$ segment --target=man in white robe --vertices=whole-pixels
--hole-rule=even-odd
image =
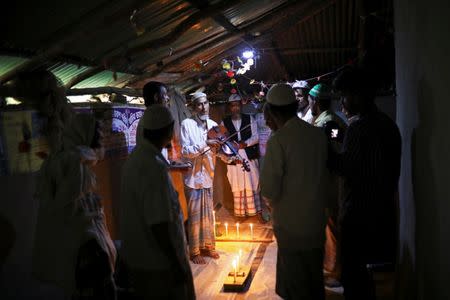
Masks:
[[[276,281],[276,293],[285,299],[325,299],[323,281],[323,256],[326,216],[325,218],[326,192],[329,178],[329,174],[326,167],[327,153],[327,142],[325,134],[321,130],[297,118],[297,103],[292,88],[285,84],[277,84],[272,86],[267,95],[267,103],[265,109],[268,124],[274,132],[268,142],[266,154],[261,173],[261,193],[272,209],[273,228],[278,247]]]
[[[133,151],[124,166],[122,180],[120,216],[120,235],[123,241],[121,252],[125,264],[130,271],[131,281],[139,299],[195,299],[191,270],[187,256],[187,248],[184,231],[183,219],[177,195],[168,172],[169,166],[160,150],[172,140],[174,120],[170,112],[167,108],[160,105],[153,105],[146,110],[142,119],[143,135],[137,146]]]
[[[188,201],[188,229],[190,258],[196,264],[202,264],[207,263],[202,256],[208,256],[218,260],[219,255],[215,250],[214,222],[213,211],[213,182],[215,162],[215,154],[209,149],[218,147],[218,142],[207,138],[207,134],[210,129],[218,124],[209,118],[209,103],[205,93],[197,92],[192,95],[190,104],[192,111],[192,117],[185,119],[181,124],[181,132],[180,136],[182,156],[192,164],[192,168],[184,174],[185,193]]]
[[[254,119],[249,115],[241,113],[242,105],[240,96],[236,94],[232,94],[229,98],[229,102],[228,107],[230,111],[231,115],[225,118],[222,123],[227,129],[229,134],[233,135],[230,140],[236,142],[239,146],[238,152],[241,158],[246,160],[250,170],[246,172],[241,164],[231,164],[227,165],[227,175],[233,195],[234,203],[234,215],[238,217],[254,216],[261,213],[261,203],[258,191],[259,179],[259,164],[258,166],[259,151],[257,125]]]

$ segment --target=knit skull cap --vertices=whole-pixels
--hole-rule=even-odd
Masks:
[[[295,89],[308,89],[310,88],[308,83],[306,81],[302,80],[300,81],[296,80],[292,85],[292,88]]]
[[[309,95],[319,99],[330,98],[331,96],[331,89],[325,84],[324,84],[321,83],[316,85],[310,90]]]
[[[232,102],[241,101],[241,97],[237,94],[234,94],[230,95],[230,96],[228,100],[228,102]]]
[[[266,99],[267,99],[267,103],[269,103],[276,106],[283,106],[291,104],[297,102],[293,88],[289,85],[284,83],[280,83],[272,86],[268,91]]]
[[[146,109],[143,116],[143,128],[151,130],[161,129],[169,125],[174,122],[173,117],[169,109],[164,106],[159,104],[155,104]]]

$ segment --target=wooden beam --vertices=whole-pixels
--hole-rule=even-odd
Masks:
[[[214,21],[223,27],[229,32],[238,32],[239,29],[235,26],[221,13],[218,14],[212,17]],[[209,2],[206,0],[187,0],[198,9],[203,10],[209,7]]]
[[[127,56],[135,55],[147,50],[148,49],[154,50],[168,45],[172,43],[178,39],[181,35],[190,29],[196,24],[202,20],[209,18],[221,13],[221,11],[232,7],[240,2],[239,0],[232,0],[228,1],[224,1],[214,5],[210,6],[204,10],[195,13],[183,21],[178,25],[168,34],[160,38],[149,41],[137,46],[127,50],[124,55]]]

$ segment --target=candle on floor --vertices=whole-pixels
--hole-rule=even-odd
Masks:
[[[239,235],[240,237],[239,232],[239,222],[237,222],[236,225],[236,233],[237,239],[239,239]]]
[[[240,270],[241,261],[242,253],[242,249],[239,249],[238,256],[238,273]]]
[[[228,236],[228,223],[226,222],[224,223],[225,227],[225,234],[227,238]]]
[[[237,269],[237,265],[236,260],[235,258],[232,263],[234,270],[234,282],[236,282]]]
[[[250,223],[250,233],[252,241],[254,237],[253,234],[253,225],[254,224]]]
[[[213,209],[213,232],[215,238],[216,236],[216,223],[215,212]]]

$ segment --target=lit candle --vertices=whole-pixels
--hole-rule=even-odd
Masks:
[[[250,230],[251,238],[253,241],[253,225],[254,224],[250,223]]]
[[[236,262],[237,267],[236,268],[237,272],[241,271],[240,270],[240,256],[238,255],[236,256],[236,260],[237,264]]]
[[[224,223],[225,227],[225,232],[227,238],[228,236],[228,223],[226,223],[228,222]]]
[[[213,209],[213,229],[214,237],[216,237],[216,223],[215,212]]]
[[[239,232],[239,224],[237,221],[236,226],[236,233],[237,239],[239,239],[239,235],[240,237]]]
[[[242,255],[242,251],[243,250],[239,249],[238,262],[238,272],[240,271],[241,259]]]
[[[237,269],[237,265],[236,260],[235,258],[232,263],[234,270],[234,282],[236,282]]]

